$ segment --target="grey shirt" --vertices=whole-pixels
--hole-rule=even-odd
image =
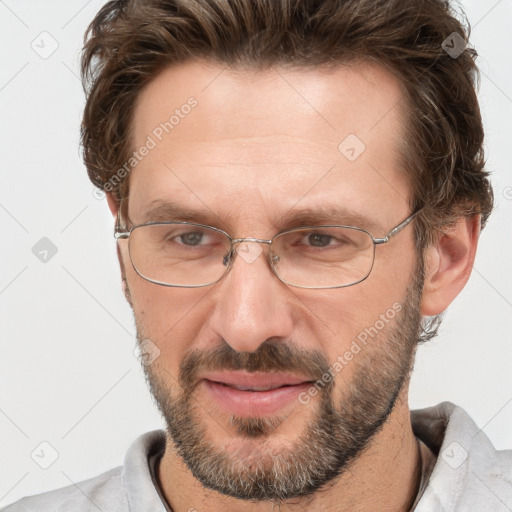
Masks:
[[[434,407],[411,411],[411,416],[414,433],[431,451],[434,455],[429,464],[424,465],[425,484],[414,508],[414,512],[512,512],[512,450],[497,451],[485,435],[462,409],[449,402],[444,402]],[[163,502],[152,474],[151,466],[157,461],[165,446],[165,433],[156,429],[137,438],[128,449],[123,465],[93,478],[67,487],[24,498],[4,509],[4,512],[68,512],[73,511],[96,512],[165,512],[170,510]],[[194,508],[192,496],[189,507]]]

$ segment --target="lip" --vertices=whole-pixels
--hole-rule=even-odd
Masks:
[[[312,381],[304,377],[281,373],[218,372],[204,375],[201,381],[208,395],[222,411],[239,416],[264,416],[276,413],[292,402],[298,399],[298,395],[312,385]]]
[[[297,385],[306,382],[311,382],[311,380],[303,376],[299,376],[278,372],[273,373],[255,372],[251,373],[246,371],[234,371],[226,372],[214,372],[205,374],[202,378],[211,381],[227,385],[231,387],[238,388],[252,389],[259,388],[273,388]]]

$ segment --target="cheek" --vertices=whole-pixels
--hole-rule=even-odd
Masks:
[[[146,337],[152,336],[159,340],[164,332],[172,330],[173,326],[177,325],[191,307],[182,289],[167,287],[151,283],[139,276],[135,271],[127,254],[127,250],[122,250],[121,255],[126,282],[133,310],[138,327],[143,329]]]
[[[137,326],[139,337],[150,340],[160,349],[160,361],[173,375],[177,376],[177,369],[186,352],[195,344],[195,340],[199,339],[201,330],[207,317],[202,308],[203,303],[202,299],[208,292],[207,288],[199,289],[181,289],[157,285],[146,281],[136,274],[132,267],[126,269],[126,278],[131,297],[132,306]]]
[[[375,264],[371,274],[365,281],[351,287],[315,292],[310,291],[300,296],[301,301],[305,306],[303,324],[319,345],[313,348],[321,349],[332,366],[341,359],[344,373],[343,381],[352,374],[352,368],[356,367],[364,350],[359,350],[358,346],[365,347],[371,343],[371,347],[377,349],[386,341],[390,327],[396,323],[395,318],[402,309],[408,286],[412,285],[415,268],[415,256],[412,250],[399,258],[393,251],[376,256]]]
[[[372,325],[396,303],[402,300],[406,290],[406,282],[400,287],[396,281],[392,286],[376,280],[367,280],[351,287],[335,289],[313,294],[310,290],[308,295],[303,294],[300,298],[304,308],[303,324],[308,331],[314,335],[318,343],[322,343],[324,352],[334,358],[345,350],[354,338],[366,328]]]

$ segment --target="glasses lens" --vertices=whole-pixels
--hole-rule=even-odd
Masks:
[[[286,232],[278,235],[274,238],[273,247],[272,262],[274,269],[281,279],[292,285],[310,288],[324,288],[348,286],[359,282],[368,276],[372,268],[374,256],[374,246],[371,236],[366,232],[356,228],[324,227],[299,229]]]
[[[226,235],[214,229],[193,224],[175,223],[163,223],[138,226],[132,230],[129,241],[130,258],[135,269],[143,278],[159,284],[179,286],[202,286],[213,283],[222,277],[226,269],[224,262],[226,254],[230,252],[230,240]]]
[[[229,237],[216,229],[190,223],[157,223],[134,227],[129,238],[129,251],[133,266],[140,276],[152,282],[170,286],[204,286],[217,282],[225,273],[231,246]],[[365,279],[371,271],[374,258],[374,246],[371,236],[366,232],[356,228],[328,227],[320,226],[315,228],[300,228],[277,235],[273,240],[271,254],[272,265],[277,275],[288,284],[308,288],[325,288],[349,286]]]

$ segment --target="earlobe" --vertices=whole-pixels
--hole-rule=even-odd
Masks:
[[[425,273],[421,309],[422,316],[434,316],[442,313],[462,290],[470,277],[474,262],[480,229],[480,215],[461,218],[453,225],[443,231],[435,242],[425,250]]]

